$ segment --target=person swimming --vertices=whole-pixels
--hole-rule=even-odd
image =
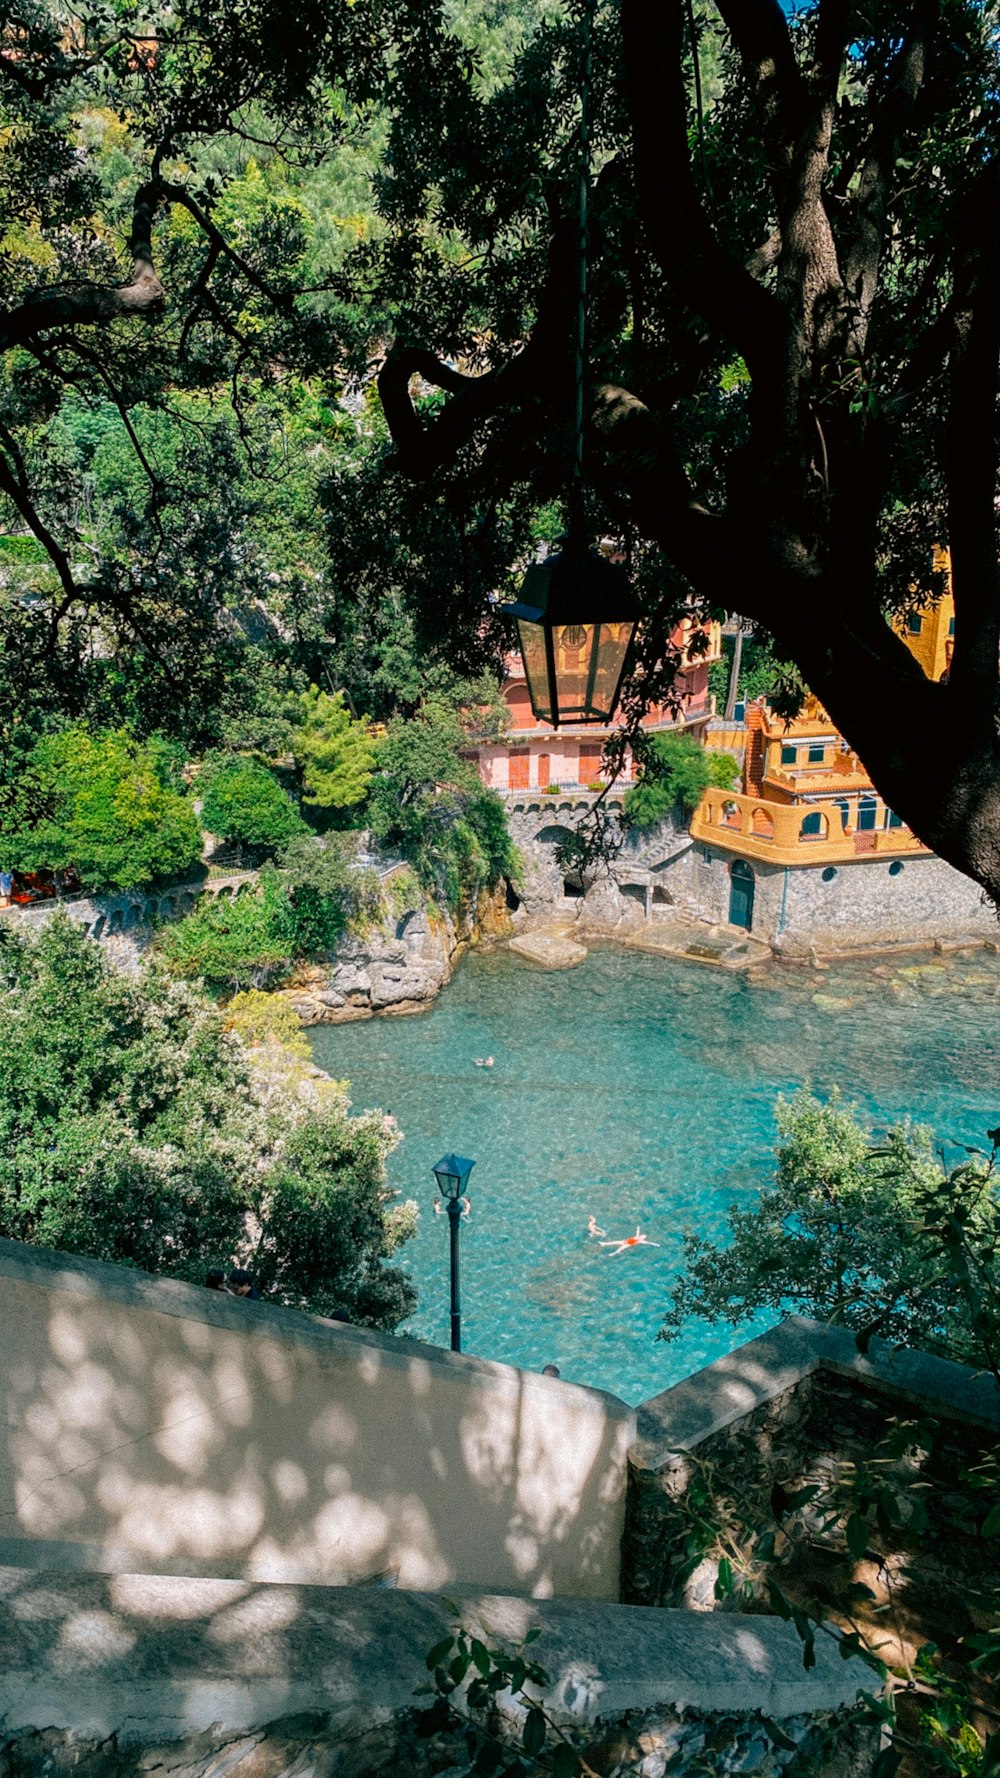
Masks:
[[[490,1056],[486,1058],[474,1058],[475,1065],[479,1067],[493,1068],[494,1064],[494,1058]]]

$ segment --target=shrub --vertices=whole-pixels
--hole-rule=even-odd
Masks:
[[[307,831],[306,826],[291,800],[270,770],[251,759],[235,758],[210,768],[203,789],[202,822],[207,830],[227,844],[249,849],[259,855],[272,856],[296,835]]]
[[[36,936],[0,931],[0,980],[5,1038],[0,1054],[0,1235],[200,1282],[211,1265],[244,1263],[279,1302],[323,1312],[342,1302],[354,1320],[391,1329],[413,1310],[414,1290],[405,1274],[385,1264],[414,1228],[414,1210],[387,1202],[385,1160],[398,1137],[380,1112],[350,1117],[348,1101],[336,1083],[310,1075],[278,1045],[268,1044],[258,1064],[225,1019],[191,988],[148,961],[136,976],[125,975],[66,917],[59,913]]]
[[[238,992],[227,1004],[224,1011],[224,1026],[235,1033],[249,1047],[271,1043],[283,1046],[291,1054],[307,1060],[311,1052],[297,1013],[289,1000],[278,994],[249,989]]]
[[[204,903],[181,921],[162,930],[156,938],[156,951],[173,974],[185,978],[200,978],[217,988],[259,988],[287,968],[297,953],[296,924],[289,897],[273,869],[262,873],[259,891]]]
[[[202,835],[189,799],[178,791],[176,752],[167,744],[138,742],[124,730],[93,732],[78,724],[38,742],[28,758],[27,773],[36,789],[34,817],[21,815],[0,838],[0,858],[7,868],[26,870],[75,868],[83,886],[90,890],[129,889],[188,872],[201,861]]]
[[[739,772],[736,762],[729,753],[707,751],[691,736],[685,733],[654,734],[649,740],[646,757],[641,763],[639,782],[626,793],[624,809],[629,824],[642,830],[668,818],[679,805],[688,816],[694,811],[706,789],[713,784],[729,788]]]
[[[295,927],[297,955],[307,956],[323,955],[334,948],[348,926],[359,931],[381,918],[384,910],[381,886],[376,872],[358,867],[356,843],[352,836],[331,832],[322,836],[310,835],[293,839],[282,854],[283,881],[290,896]]]

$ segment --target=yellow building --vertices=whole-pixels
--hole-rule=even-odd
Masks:
[[[937,603],[909,613],[896,621],[895,628],[929,679],[939,681],[950,669],[955,626],[954,603],[950,588],[950,559],[947,550],[935,547],[933,569],[941,577],[944,589]]]

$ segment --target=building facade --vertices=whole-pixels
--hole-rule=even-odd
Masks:
[[[603,758],[606,745],[616,726],[565,725],[556,730],[548,722],[538,722],[533,713],[520,655],[512,652],[507,661],[507,674],[502,694],[510,716],[510,726],[502,741],[480,744],[473,753],[485,784],[503,794],[533,790],[555,792],[582,789],[602,783]],[[691,641],[695,626],[683,625],[671,638],[681,653],[681,669],[675,683],[676,707],[652,706],[643,719],[643,726],[653,731],[686,729],[703,741],[709,720],[714,714],[714,701],[709,690],[709,667],[721,658],[721,627],[715,623],[708,625],[708,649],[702,653],[692,653]],[[626,755],[624,771],[615,783],[624,787],[633,780],[632,756]]]

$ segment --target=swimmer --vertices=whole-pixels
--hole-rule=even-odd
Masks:
[[[597,1224],[595,1218],[592,1213],[589,1219],[587,1233],[592,1237],[600,1237],[606,1235],[606,1231]]]
[[[494,1058],[490,1056],[486,1058],[475,1058],[474,1060],[477,1067],[493,1068],[494,1064]]]
[[[613,1250],[609,1256],[614,1257],[627,1250],[643,1245],[658,1247],[659,1243],[653,1242],[645,1235],[640,1232],[638,1225],[634,1236],[615,1240],[615,1239],[602,1240],[599,1245]]]

